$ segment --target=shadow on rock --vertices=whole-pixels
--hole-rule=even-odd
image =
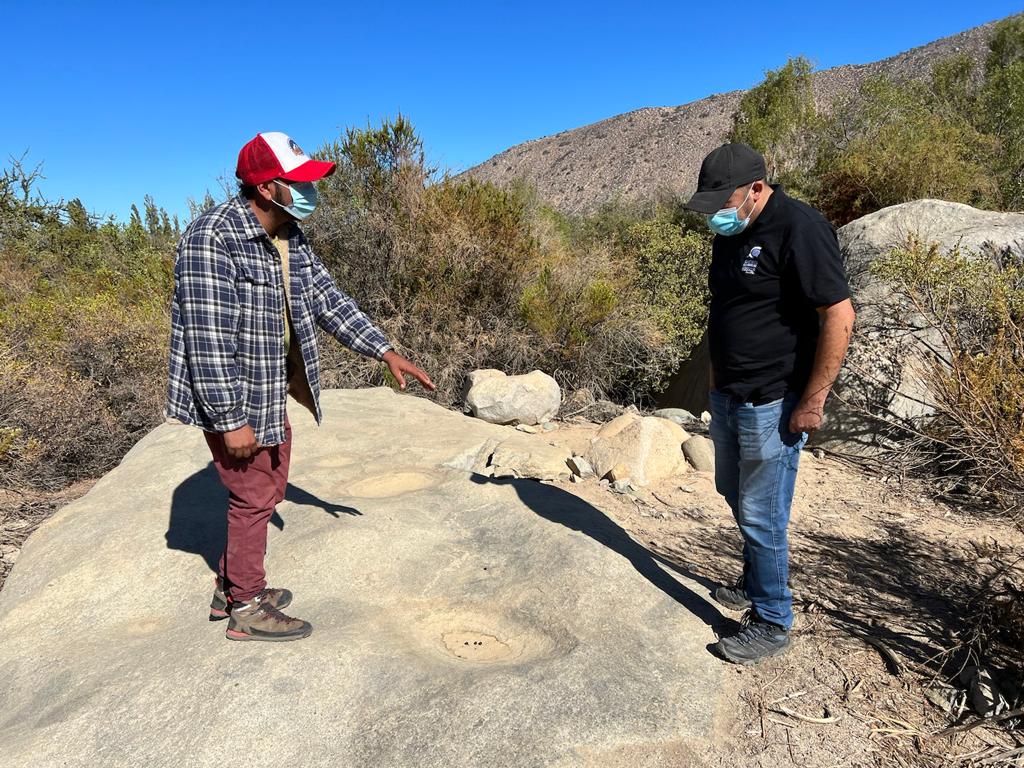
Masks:
[[[174,491],[167,531],[165,537],[169,549],[200,555],[212,571],[216,572],[226,541],[226,515],[228,495],[218,476],[215,466],[211,461],[204,469],[195,473],[180,484]],[[357,509],[328,502],[301,488],[288,484],[285,500],[301,506],[316,507],[336,518],[343,514],[356,516],[361,514]],[[280,530],[284,529],[285,521],[276,510],[269,522]]]
[[[539,516],[586,535],[628,560],[638,573],[710,627],[719,628],[727,621],[712,605],[677,580],[661,566],[662,559],[637,542],[624,530],[598,509],[576,496],[556,487],[525,479],[492,478],[474,474],[470,477],[474,483],[512,486],[523,503]]]

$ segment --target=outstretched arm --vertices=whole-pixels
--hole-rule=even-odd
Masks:
[[[435,386],[427,374],[404,357],[395,352],[383,333],[358,307],[357,303],[338,288],[324,265],[314,254],[310,253],[313,266],[312,274],[314,309],[318,325],[339,340],[342,344],[356,352],[384,362],[403,390],[406,388],[406,374],[413,377],[429,390],[434,390]]]

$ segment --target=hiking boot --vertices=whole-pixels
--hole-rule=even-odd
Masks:
[[[217,621],[228,618],[232,602],[225,592],[222,578],[216,577],[215,590],[210,606],[209,621]],[[269,588],[264,590],[270,602],[275,608],[282,609],[289,605],[292,600],[292,594],[288,589]]]
[[[264,590],[248,601],[232,603],[226,634],[227,639],[237,640],[287,641],[301,639],[310,635],[313,628],[309,622],[287,616],[272,604],[267,594],[269,590]]]
[[[733,635],[720,639],[716,646],[720,654],[732,662],[743,665],[752,665],[766,658],[778,656],[784,653],[790,645],[790,633],[780,626],[764,621],[755,611],[750,610],[743,618],[740,630]]]
[[[750,609],[752,604],[745,589],[745,575],[739,578],[734,587],[725,586],[725,585],[720,586],[714,591],[713,596],[716,601],[723,606],[729,609],[738,611]]]

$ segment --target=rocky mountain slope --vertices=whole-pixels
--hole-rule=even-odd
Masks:
[[[522,177],[538,187],[541,197],[563,211],[572,213],[591,210],[617,197],[639,199],[664,190],[681,196],[692,188],[701,159],[724,139],[744,91],[732,91],[674,107],[645,108],[515,146],[466,171],[464,175],[500,184]],[[935,62],[954,54],[965,53],[980,63],[984,58],[994,22],[913,49],[890,58],[863,65],[846,65],[819,72],[814,86],[819,107],[826,109],[836,98],[853,90],[866,78],[884,73],[895,78],[921,78],[929,75]]]

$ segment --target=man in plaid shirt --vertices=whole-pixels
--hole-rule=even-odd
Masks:
[[[229,618],[226,636],[235,640],[291,640],[309,636],[313,626],[280,612],[293,598],[287,589],[267,589],[264,568],[267,526],[277,504],[285,497],[292,435],[285,408],[288,393],[321,420],[319,359],[315,327],[319,326],[355,352],[384,362],[404,390],[406,373],[431,390],[435,387],[424,372],[394,351],[383,334],[336,285],[296,224],[312,212],[317,202],[316,181],[334,172],[334,163],[312,160],[285,133],[261,133],[240,150],[236,172],[242,190],[237,197],[204,213],[189,225],[179,243],[175,267],[167,418],[203,428],[219,475],[229,492],[227,544],[220,561],[210,619]]]

